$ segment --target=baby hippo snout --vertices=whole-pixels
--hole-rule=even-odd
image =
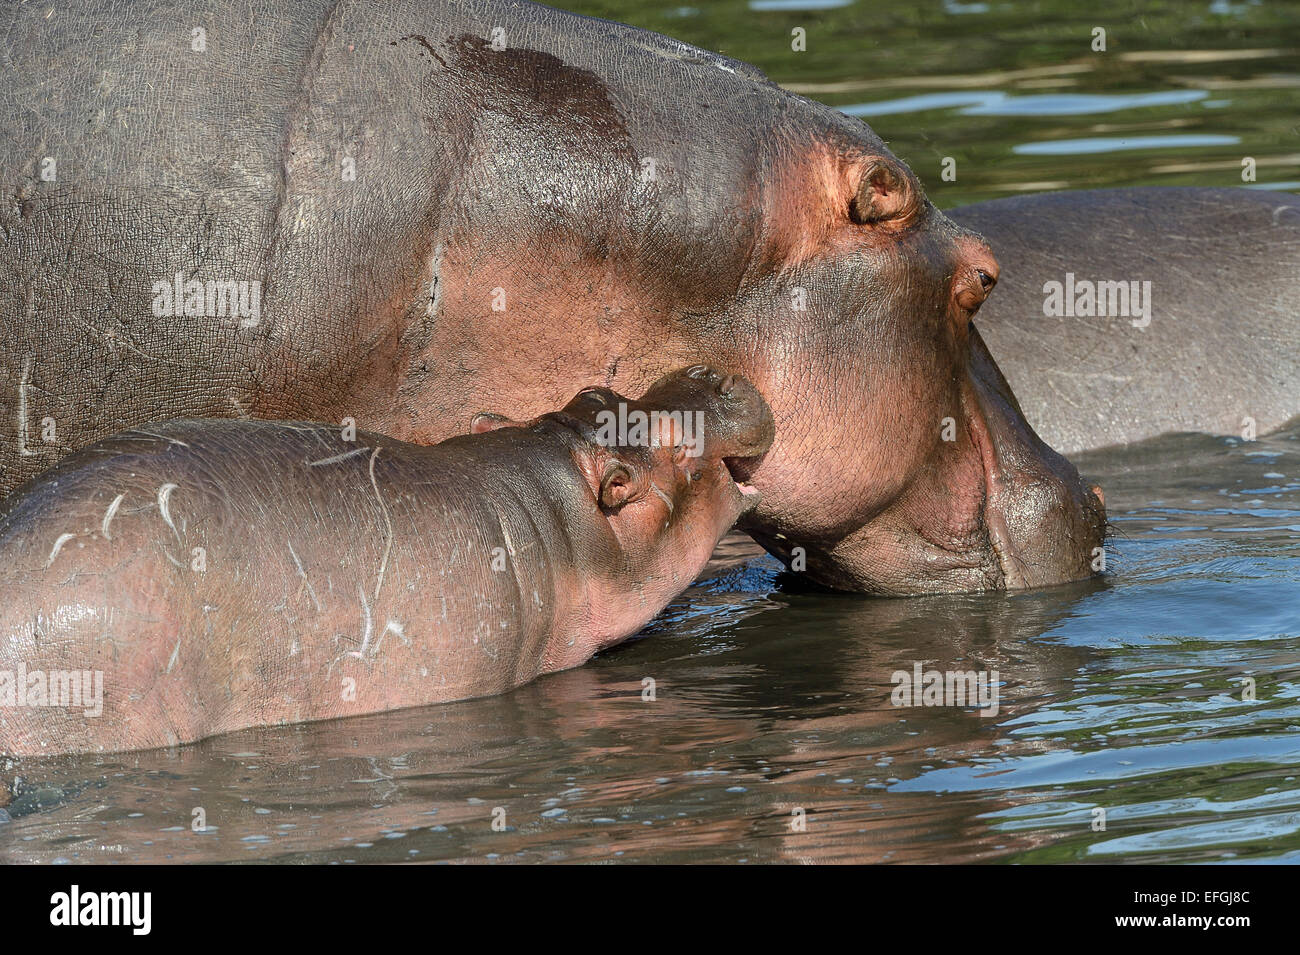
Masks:
[[[722,372],[708,365],[700,364],[668,374],[654,383],[641,399],[641,403],[669,409],[700,411],[704,416],[704,453],[710,460],[724,460],[739,480],[744,480],[758,464],[758,459],[770,448],[775,436],[775,420],[768,404],[755,386],[746,377]]]

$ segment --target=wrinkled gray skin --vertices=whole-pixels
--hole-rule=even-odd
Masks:
[[[983,234],[995,248],[1002,270],[997,291],[979,313],[977,324],[1029,420],[1048,443],[1064,452],[1132,442],[1175,430],[1241,435],[1251,418],[1257,435],[1275,429],[1300,412],[1300,195],[1248,189],[1134,188],[1061,193],[1004,199],[951,210],[952,219]],[[1079,279],[1151,282],[1150,324],[1135,328],[1144,317],[1045,317],[1043,284],[1064,281],[1069,271]]]
[[[728,463],[765,452],[774,433],[770,409],[747,381],[698,366],[661,379],[636,403],[603,389],[584,390],[561,411],[524,423],[480,415],[473,433],[428,448],[362,432],[351,442],[327,424],[184,419],[124,433],[82,449],[8,497],[0,518],[0,673],[100,673],[98,703],[35,705],[39,698],[0,707],[0,756],[156,748],[248,727],[341,717],[504,692],[545,673],[567,669],[638,631],[701,572],[719,540],[757,500],[757,492],[734,481]],[[659,447],[629,432],[627,444],[604,444],[599,416],[623,401],[630,411],[699,412],[699,429],[658,431]]]
[[[0,9],[0,394],[0,487],[11,488],[77,447],[150,420],[225,417],[342,421],[399,439],[428,444],[453,434],[487,406],[524,419],[556,407],[584,383],[636,394],[669,370],[702,361],[747,376],[773,406],[777,438],[752,479],[764,498],[744,527],[781,558],[806,557],[809,574],[839,587],[888,594],[1030,587],[1089,576],[1105,523],[1100,503],[1075,470],[1032,433],[970,321],[996,282],[998,266],[985,243],[935,210],[914,176],[863,123],[777,88],[753,68],[641,30],[521,3],[400,1],[391,4],[206,0],[181,7],[93,1],[68,7],[9,4]],[[258,319],[170,314],[153,286],[178,274],[198,281],[263,283]]]

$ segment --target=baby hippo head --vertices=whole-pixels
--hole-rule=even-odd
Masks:
[[[717,542],[738,519],[757,505],[758,492],[744,482],[774,439],[774,417],[765,400],[747,379],[699,365],[670,373],[652,384],[639,400],[631,400],[605,387],[584,388],[562,410],[529,422],[575,436],[573,456],[590,489],[594,506],[607,520],[624,556],[626,570],[646,579],[691,577],[676,581],[678,590],[687,585],[707,560]],[[489,414],[474,419],[473,430],[478,433],[516,423]]]

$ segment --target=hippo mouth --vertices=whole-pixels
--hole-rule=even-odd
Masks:
[[[733,483],[742,496],[746,499],[747,510],[756,507],[761,493],[750,482],[753,474],[757,469],[761,456],[748,457],[723,457],[722,462],[731,477]]]
[[[977,456],[983,485],[979,516],[986,541],[986,554],[991,554],[1000,578],[991,589],[1021,590],[1090,575],[1088,561],[1075,559],[1075,566],[1067,568],[1061,561],[1044,560],[1044,554],[1034,551],[1031,533],[1029,546],[1012,529],[1016,522],[1029,527],[1041,538],[1073,541],[1094,539],[1100,545],[1106,524],[1104,505],[1099,486],[1084,487],[1073,467],[1060,458],[1062,466],[1070,472],[1062,480],[1062,491],[1043,501],[1043,493],[1048,484],[1041,476],[1035,481],[1014,480],[1004,467],[1000,450],[985,410],[977,396],[975,412],[969,418],[969,434]],[[1053,518],[1063,522],[1043,525]],[[1055,453],[1042,446],[1048,455]]]
[[[982,414],[976,414],[970,421],[969,434],[978,456],[983,483],[980,513],[984,532],[984,542],[995,563],[1000,579],[992,589],[1002,590],[1021,589],[1026,586],[1024,576],[1017,567],[1021,557],[1016,551],[1006,521],[1006,517],[999,505],[1004,489],[996,449]]]

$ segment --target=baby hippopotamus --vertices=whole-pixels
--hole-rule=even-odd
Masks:
[[[185,419],[121,433],[74,454],[12,494],[0,517],[0,755],[143,749],[188,742],[247,727],[326,719],[500,693],[547,673],[572,667],[637,632],[698,576],[720,538],[756,503],[756,492],[738,480],[774,439],[773,413],[749,381],[699,365],[666,375],[634,403],[605,388],[586,388],[561,410],[523,423],[481,414],[469,434],[421,447],[361,431],[349,443],[337,427],[314,423]]]

